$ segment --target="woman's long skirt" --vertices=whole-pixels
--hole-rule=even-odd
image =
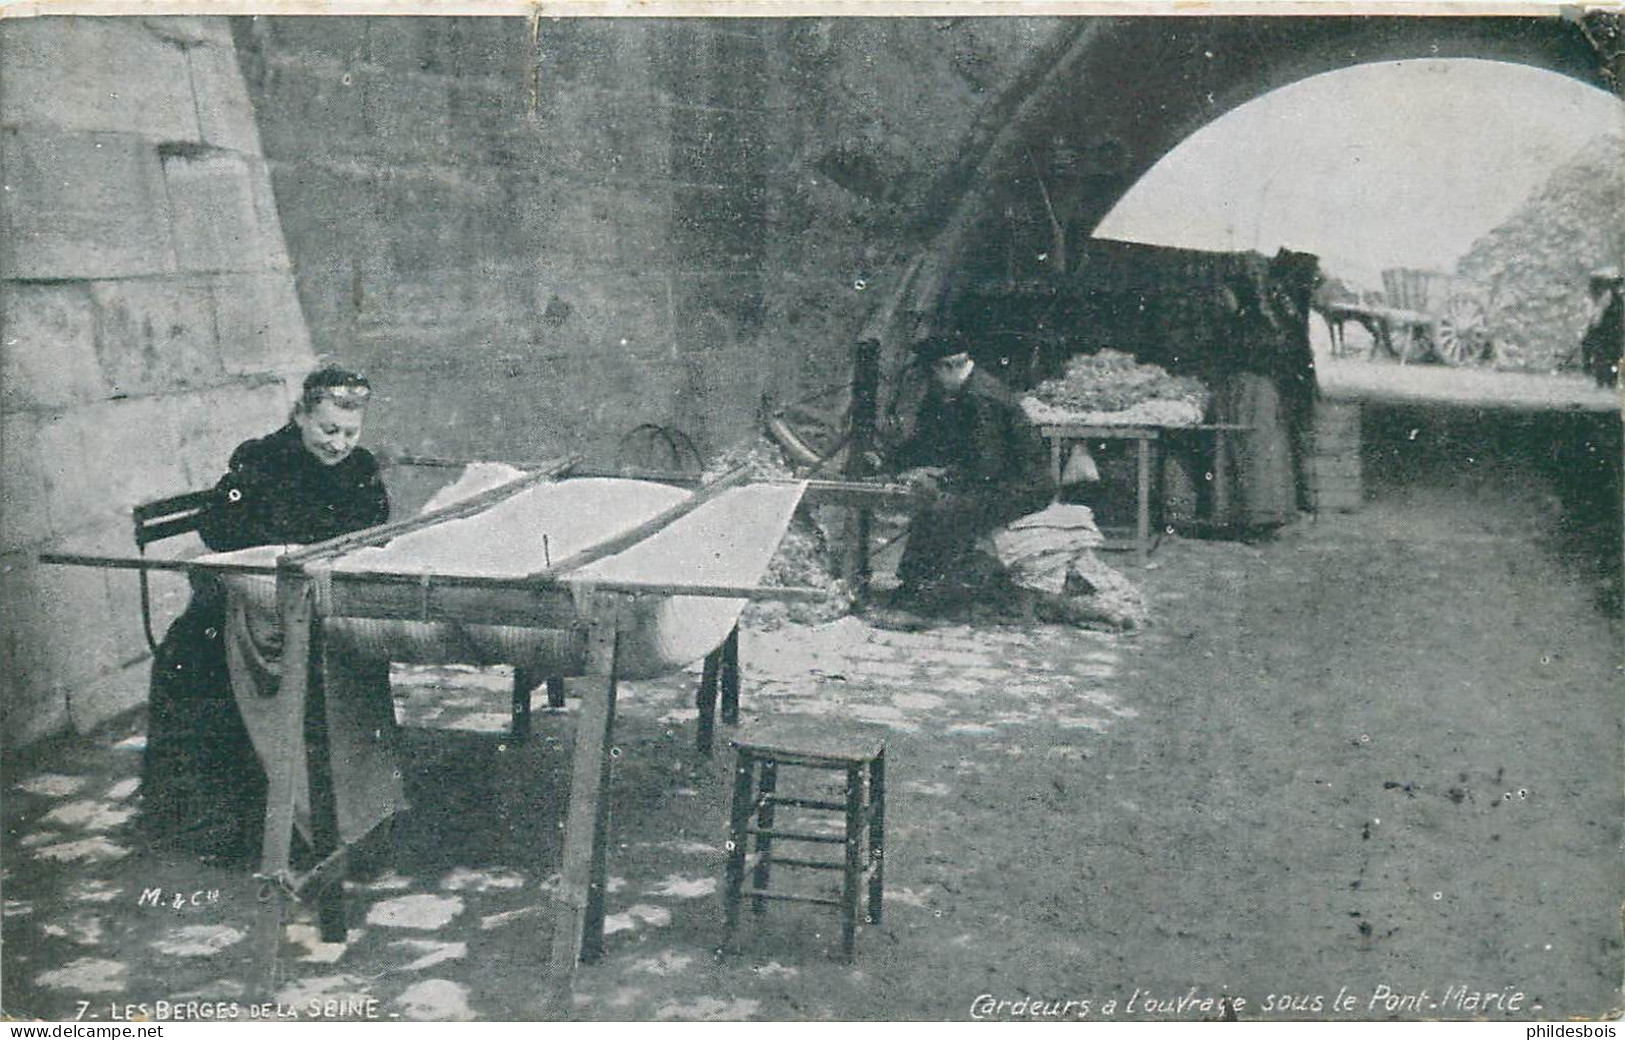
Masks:
[[[265,773],[257,758],[232,693],[224,647],[224,597],[220,591],[195,585],[190,604],[169,628],[154,657],[149,696],[147,741],[142,771],[140,823],[150,838],[189,850],[201,858],[239,863],[252,861],[259,850],[266,796]]]

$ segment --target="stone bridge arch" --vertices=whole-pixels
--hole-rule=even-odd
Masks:
[[[906,272],[889,304],[874,314],[864,336],[896,349],[947,313],[959,288],[993,269],[1010,250],[1012,235],[1028,235],[1026,255],[1046,254],[1046,266],[1030,273],[1038,277],[1061,275],[1080,244],[1139,178],[1188,136],[1248,101],[1312,76],[1364,64],[1427,58],[1472,58],[1530,65],[1615,93],[1624,64],[1620,16],[1597,12],[1580,17],[1157,17],[1084,19],[1064,26],[1009,84],[965,138],[958,162],[937,177],[922,213],[922,237],[930,242]],[[1032,234],[1049,234],[1049,248]]]

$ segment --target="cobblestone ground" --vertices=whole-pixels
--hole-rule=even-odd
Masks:
[[[307,914],[289,929],[288,981],[277,1002],[307,1010],[328,1000],[379,999],[385,1016],[434,1019],[527,1017],[535,1013],[551,924],[537,897],[552,884],[559,802],[567,777],[571,713],[537,713],[538,736],[522,746],[507,738],[509,677],[504,669],[397,668],[394,682],[401,719],[410,730],[417,812],[399,823],[383,874],[351,885],[353,933],[347,945],[322,945]],[[1038,753],[1059,762],[1085,758],[1087,743],[1136,712],[1115,693],[1113,680],[1138,649],[1131,638],[1056,628],[975,630],[956,626],[915,633],[884,631],[847,617],[829,624],[745,630],[741,642],[747,673],[743,730],[771,721],[775,732],[865,730],[890,737],[894,783],[889,841],[898,864],[923,854],[921,813],[940,822],[958,795],[1025,748],[1001,742],[995,758],[985,756],[990,741],[1038,726],[1052,734]],[[162,852],[139,849],[130,828],[143,736],[134,728],[103,744],[86,743],[9,784],[6,926],[8,1011],[71,1018],[84,998],[102,1015],[111,1003],[241,1002],[253,893],[247,880]],[[583,972],[583,1005],[645,1018],[745,1017],[763,1008],[761,996],[719,999],[709,985],[644,1006],[639,980],[712,977],[728,784],[725,728],[714,761],[693,750],[695,674],[624,686],[620,695],[608,963]],[[757,946],[783,945],[780,960],[827,959],[834,917],[788,910],[790,930]],[[904,876],[887,894],[894,916],[939,915],[954,884]],[[924,772],[915,765],[916,745],[958,751]],[[800,969],[770,958],[751,979],[794,978]]]
[[[623,688],[613,782],[607,951],[579,974],[576,1013],[592,1019],[964,1019],[979,995],[1089,1000],[1089,1017],[1218,1017],[1214,1003],[1173,1006],[1174,997],[1242,998],[1241,1017],[1321,1017],[1341,986],[1359,997],[1348,1017],[1469,1017],[1486,1009],[1446,989],[1520,993],[1524,1017],[1594,1016],[1618,1004],[1621,877],[1617,625],[1600,616],[1558,562],[1543,557],[1527,514],[1460,497],[1377,505],[1350,519],[1302,523],[1262,546],[1165,538],[1149,571],[1110,557],[1145,588],[1156,621],[1134,637],[1047,626],[950,625],[921,632],[881,631],[858,618],[744,631],[744,727],[864,728],[887,736],[891,786],[885,922],[860,929],[855,962],[836,959],[837,919],[817,908],[778,904],[743,921],[740,952],[722,957],[719,897],[729,761],[694,752],[693,674]],[[541,905],[554,876],[574,710],[538,714],[536,735],[522,745],[507,738],[507,676],[496,670],[398,668],[394,685],[409,744],[414,811],[396,824],[390,848],[349,890],[352,933],[346,945],[322,945],[307,912],[287,929],[280,1013],[413,1020],[512,1020],[538,1017],[553,922]],[[5,780],[5,1011],[29,1017],[107,1019],[142,1004],[152,1016],[242,1004],[254,897],[250,879],[136,846],[130,829],[142,735],[135,724],[10,763]],[[1421,997],[1396,1010],[1378,989]]]

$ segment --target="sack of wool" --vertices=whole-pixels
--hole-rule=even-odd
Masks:
[[[1046,404],[1076,412],[1117,412],[1151,400],[1188,401],[1195,405],[1198,413],[1206,408],[1208,392],[1201,382],[1191,377],[1171,375],[1159,365],[1139,363],[1131,354],[1111,349],[1103,349],[1095,353],[1075,355],[1066,363],[1064,375],[1041,382],[1033,391],[1033,396]]]

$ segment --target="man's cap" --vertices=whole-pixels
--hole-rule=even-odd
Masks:
[[[1618,267],[1609,266],[1596,269],[1591,272],[1589,282],[1593,287],[1618,286],[1625,283],[1625,278]]]

